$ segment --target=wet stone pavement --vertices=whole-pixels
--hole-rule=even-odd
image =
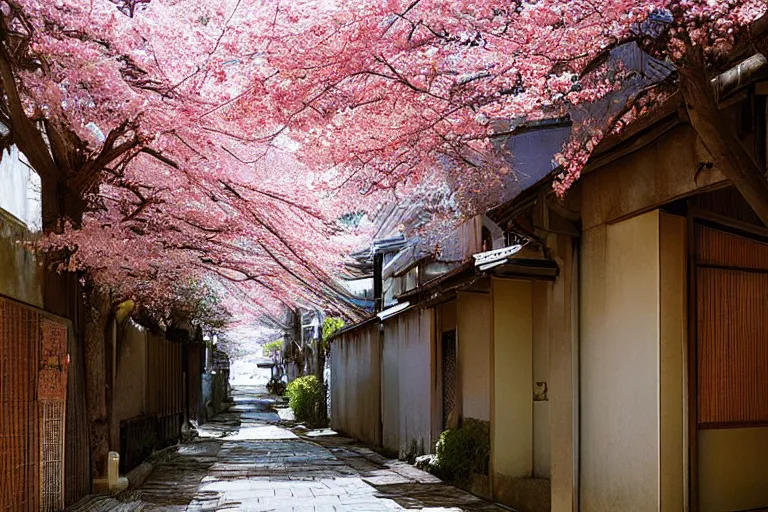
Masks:
[[[299,436],[282,425],[264,388],[234,389],[235,406],[199,429],[200,436],[191,442],[180,445],[155,461],[155,469],[142,486],[114,497],[98,496],[87,498],[72,508],[72,512],[141,511],[190,511],[371,512],[400,510],[498,512],[504,510],[461,490],[443,483],[439,479],[404,462],[387,459],[350,439],[317,431]]]

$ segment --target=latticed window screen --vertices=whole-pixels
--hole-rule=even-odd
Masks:
[[[65,423],[65,402],[61,400],[47,400],[40,403],[41,451],[40,461],[41,469],[41,511],[57,511],[63,508],[64,439]]]
[[[442,339],[443,399],[443,427],[448,429],[451,416],[456,408],[457,394],[457,370],[456,347],[456,338],[455,331],[443,332]]]
[[[749,425],[768,423],[768,245],[744,237],[700,226],[697,229],[697,299],[697,354],[698,422],[700,426]]]

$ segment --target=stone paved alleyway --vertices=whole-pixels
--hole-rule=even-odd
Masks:
[[[257,388],[235,389],[235,406],[201,429],[201,436],[193,442],[182,445],[156,464],[156,468],[141,487],[116,497],[94,497],[79,503],[73,510],[79,512],[166,510],[171,511],[215,511],[370,512],[398,510],[461,511],[501,512],[502,509],[444,483],[438,479],[403,462],[389,460],[349,439],[336,436],[300,437],[279,425],[279,417],[272,409],[270,399]]]

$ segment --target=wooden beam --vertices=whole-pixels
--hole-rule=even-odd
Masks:
[[[732,128],[723,122],[722,115],[718,109],[717,96],[711,82],[707,76],[704,57],[701,49],[690,45],[687,49],[684,63],[678,70],[681,78],[680,86],[692,126],[711,155],[715,166],[733,183],[764,224],[768,226],[768,181],[763,170],[746,151]]]
[[[605,151],[591,158],[582,173],[590,172],[641,149],[659,138],[682,122],[677,112],[675,112],[661,120],[655,120],[654,124],[647,128],[645,132],[639,133],[635,132],[633,137],[612,147],[611,151]]]

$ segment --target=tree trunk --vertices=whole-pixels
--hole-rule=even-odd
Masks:
[[[734,128],[724,121],[722,113],[718,110],[715,91],[705,71],[703,60],[696,50],[691,50],[686,62],[678,68],[681,80],[680,88],[688,111],[691,124],[713,158],[713,164],[733,183],[765,225],[768,226],[768,181],[763,170],[746,150],[736,135]]]
[[[107,388],[108,380],[106,358],[106,345],[105,334],[109,320],[110,306],[108,298],[95,291],[91,294],[87,314],[84,337],[86,397],[88,412],[88,419],[91,427],[90,438],[93,478],[102,478],[106,476],[106,467],[110,433],[108,409]]]

